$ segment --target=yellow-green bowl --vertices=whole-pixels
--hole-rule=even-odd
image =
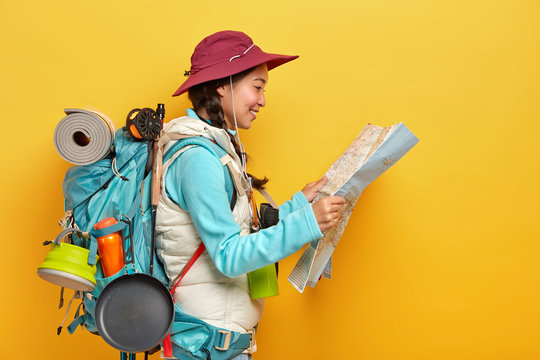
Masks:
[[[57,245],[53,243],[52,247],[42,264],[38,267],[37,274],[45,280],[58,285],[76,290],[88,291],[92,291],[96,284],[95,275],[97,270],[95,265],[89,265],[88,260],[89,250],[75,245],[64,243]],[[96,255],[96,263],[98,257]]]

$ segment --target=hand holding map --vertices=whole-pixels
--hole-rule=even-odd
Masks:
[[[329,230],[334,226],[335,226],[341,217],[342,211],[346,201],[343,197],[335,196],[331,196],[320,199],[312,205],[312,209],[320,229],[323,233]]]
[[[336,225],[323,233],[323,239],[311,242],[302,255],[288,279],[298,291],[303,292],[306,285],[314,287],[320,276],[324,273],[329,278],[331,262],[331,256],[344,231],[355,204],[365,187],[394,164],[419,141],[401,122],[391,127],[381,127],[373,125],[367,125],[354,140],[342,155],[334,162],[325,175],[328,179],[326,183],[322,185],[314,199],[315,202],[325,197],[336,195],[344,197],[347,201]]]

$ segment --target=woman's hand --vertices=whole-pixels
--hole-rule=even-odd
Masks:
[[[316,202],[312,205],[312,209],[318,224],[321,232],[328,230],[334,226],[337,222],[341,213],[342,208],[346,201],[343,197],[337,196],[330,196],[322,199]]]
[[[316,195],[318,191],[327,181],[327,177],[323,176],[320,180],[313,182],[307,184],[302,190],[302,191],[308,202],[312,202]]]

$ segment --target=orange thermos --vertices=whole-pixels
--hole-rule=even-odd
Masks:
[[[96,238],[98,245],[98,251],[102,268],[106,277],[112,276],[122,269],[124,265],[122,238],[120,232],[116,232]],[[94,225],[94,229],[100,229],[119,223],[113,216],[100,221]]]

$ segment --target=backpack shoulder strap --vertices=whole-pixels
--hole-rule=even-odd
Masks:
[[[246,195],[246,191],[247,187],[245,183],[243,182],[243,178],[240,173],[240,172],[236,170],[232,164],[233,160],[231,156],[227,154],[220,158],[223,165],[227,167],[231,176],[233,180],[234,186],[239,195],[242,196]]]
[[[164,153],[163,158],[163,164],[167,161],[178,151],[182,148],[191,145],[201,146],[205,148],[211,152],[215,156],[219,158],[217,151],[215,149],[218,145],[213,142],[209,139],[205,138],[201,136],[185,136],[181,135],[183,136],[180,140],[175,143]],[[178,134],[169,134],[172,135],[180,135]],[[169,140],[175,140],[174,138]]]
[[[217,151],[213,148],[220,146],[211,140],[201,136],[186,136],[178,134],[170,134],[166,133],[165,135],[172,135],[183,141],[178,141],[167,150],[163,156],[163,163],[164,163],[171,159],[174,155],[176,153],[183,148],[189,146],[201,146],[208,150],[215,156],[219,158]],[[233,181],[233,186],[237,190],[233,192],[230,204],[230,209],[233,209],[237,200],[237,193],[242,197],[245,193],[244,188],[241,184],[241,177],[238,171],[235,170],[231,163],[227,163],[233,160],[231,156],[227,154],[220,158],[223,165],[226,165]],[[177,138],[169,137],[167,141],[175,140]]]

